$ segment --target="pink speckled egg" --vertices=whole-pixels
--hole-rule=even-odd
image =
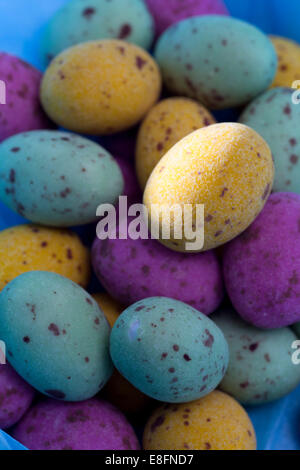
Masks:
[[[31,450],[136,450],[140,448],[137,438],[131,426],[121,412],[105,401],[94,399],[79,403],[64,403],[49,399],[39,403],[30,409],[14,430],[13,437]]]
[[[194,16],[218,14],[227,16],[228,12],[222,0],[170,0],[166,1],[158,0],[146,0],[147,5],[155,20],[157,36],[158,35],[162,34],[168,27],[177,22],[186,18]]]
[[[9,54],[0,52],[0,80],[5,83],[6,104],[0,104],[0,142],[5,139],[13,135],[26,131],[52,128],[53,124],[48,119],[41,108],[39,100],[39,89],[42,76],[41,72],[22,60]]]
[[[148,297],[161,296],[180,300],[208,315],[218,307],[223,297],[223,287],[221,271],[216,255],[213,251],[197,254],[185,254],[174,252],[163,246],[155,240],[149,239],[145,240],[119,239],[117,234],[117,239],[95,240],[92,250],[92,259],[94,270],[101,283],[111,296],[124,305],[129,305]]]
[[[14,370],[9,364],[2,364],[0,367],[0,428],[5,429],[10,427],[17,423],[21,418],[30,406],[34,397],[35,393],[34,389],[25,382]]]
[[[292,193],[274,193],[269,199],[264,209],[252,225],[240,236],[225,246],[223,264],[225,282],[228,293],[235,308],[241,316],[249,323],[262,328],[280,328],[300,321],[300,195]]]

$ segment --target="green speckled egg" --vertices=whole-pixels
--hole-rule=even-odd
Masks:
[[[123,376],[137,388],[144,393],[155,399],[172,403],[190,402],[206,395],[216,388],[224,376],[228,362],[228,346],[221,331],[210,319],[195,309],[179,301],[162,297],[151,297],[135,303],[123,312],[116,322],[111,333],[110,348],[111,357],[116,367]]]
[[[291,329],[285,328],[274,330],[261,330],[246,323],[230,308],[225,308],[213,315],[212,319],[222,331],[229,345],[230,357],[228,369],[220,386],[221,390],[229,394],[245,405],[254,405],[267,403],[280,398],[291,392],[300,382],[300,365],[295,365],[292,361],[292,356],[295,351],[292,347],[293,343],[297,338]]]
[[[111,155],[103,148],[97,144],[85,138],[69,133],[57,131],[34,131],[13,136],[0,144],[0,200],[13,210],[33,222],[44,225],[57,226],[71,226],[89,223],[97,219],[96,214],[97,207],[104,203],[115,203],[122,192],[124,183],[122,174],[118,165]]]
[[[249,126],[255,130],[266,140],[270,147],[273,154],[275,169],[275,180],[273,190],[276,192],[292,192],[300,194],[300,104],[293,103],[293,95],[296,90],[289,88],[279,87],[267,91],[250,104],[243,113],[240,118],[240,122]]]
[[[0,337],[6,344],[7,350],[11,351],[9,359],[12,366],[26,381],[40,392],[53,398],[69,401],[78,401],[85,400],[95,395],[100,391],[111,376],[113,367],[109,355],[109,341],[110,327],[103,313],[92,297],[78,285],[66,278],[54,273],[39,271],[22,274],[7,285],[0,295]]]
[[[160,37],[155,50],[155,56],[161,68],[165,85],[174,93],[197,99],[203,104],[212,109],[222,109],[242,105],[250,101],[269,87],[274,79],[277,68],[277,58],[275,50],[269,38],[258,29],[250,24],[233,18],[213,15],[209,16],[188,18],[172,26]]]
[[[45,64],[65,49],[80,43],[92,40],[105,39],[122,39],[136,44],[145,49],[150,48],[154,37],[154,24],[153,19],[143,0],[72,0],[57,11],[46,27],[44,33],[41,48]]]

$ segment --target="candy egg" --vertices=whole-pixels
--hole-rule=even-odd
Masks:
[[[42,75],[40,72],[29,64],[18,58],[9,54],[0,52],[0,79],[4,82],[5,86],[4,99],[4,105],[1,98],[0,115],[0,142],[5,139],[15,134],[31,130],[49,128],[54,126],[52,125],[43,111],[39,101],[39,92]]]
[[[90,276],[90,267],[89,252],[83,245],[77,235],[73,231],[51,228],[47,228],[30,224],[13,227],[0,232],[0,256],[1,260],[0,283],[0,290],[12,280],[21,274],[29,271],[40,270],[51,271],[69,278],[83,287],[87,286]]]
[[[11,353],[10,362],[16,371],[29,383],[40,392],[54,398],[69,401],[79,401],[87,399],[93,396],[101,390],[112,374],[112,365],[109,355],[108,347],[110,328],[104,314],[90,295],[77,284],[66,278],[50,272],[35,271],[23,274],[15,279],[4,288],[0,295],[0,336]]]
[[[293,344],[297,337],[288,327],[276,330],[262,330],[254,327],[241,320],[233,309],[222,309],[211,317],[222,331],[229,345],[229,365],[220,387],[222,391],[226,392],[245,405],[254,405],[271,402],[285,396],[298,386],[300,382],[300,366],[295,365],[292,360]]]
[[[250,225],[263,208],[272,188],[274,173],[273,161],[269,147],[258,133],[246,126],[234,123],[224,123],[209,126],[193,132],[179,142],[162,158],[153,171],[148,181],[144,195],[144,203],[148,209],[150,225],[160,228],[160,242],[177,251],[203,251],[212,249],[223,244],[236,237]],[[171,233],[169,239],[163,237],[162,230],[169,220],[173,205],[180,205],[181,212],[174,212],[171,222]],[[202,213],[198,217],[197,212],[200,204],[204,209],[204,230]],[[200,244],[201,237],[197,237],[204,231],[204,245]],[[193,212],[187,213],[191,205]],[[181,230],[175,234],[178,225]],[[186,230],[190,232],[187,237]]]
[[[219,14],[227,15],[228,14],[227,10],[222,0],[183,0],[168,0],[167,2],[163,2],[160,0],[145,0],[155,20],[156,30],[158,36],[164,32],[168,27],[177,22],[188,17],[204,15]]]
[[[30,406],[35,394],[34,389],[29,386],[13,369],[9,364],[1,364],[0,365],[0,428],[5,429],[10,427],[17,423]],[[10,351],[6,353],[10,355]]]
[[[100,135],[111,134],[130,128],[139,122],[158,99],[161,87],[161,79],[158,67],[149,54],[138,46],[117,40],[104,40],[100,41],[91,41],[69,48],[54,59],[44,75],[41,87],[41,101],[47,113],[56,123],[68,129],[79,133]]]
[[[294,41],[284,38],[275,36],[271,36],[270,38],[274,46],[277,53],[278,59],[278,67],[276,76],[272,85],[274,87],[291,87],[295,81],[300,80],[300,45]]]
[[[36,223],[53,226],[69,226],[86,224],[97,219],[96,212],[99,205],[105,203],[115,203],[122,192],[124,183],[120,168],[112,157],[104,148],[89,140],[73,134],[59,131],[34,131],[12,137],[1,143],[0,148],[0,200],[17,213]]]
[[[209,318],[186,304],[170,298],[155,297],[145,299],[131,306],[123,312],[116,322],[112,330],[110,341],[110,353],[115,366],[122,375],[137,388],[147,395],[158,400],[173,403],[180,403],[194,400],[206,395],[216,388],[224,376],[228,361],[228,347],[223,335],[219,329]]]
[[[154,240],[131,239],[128,235],[127,239],[121,239],[118,235],[115,239],[95,240],[92,250],[92,261],[95,272],[101,283],[110,294],[114,298],[126,306],[148,297],[159,296],[166,296],[183,301],[207,315],[216,310],[220,304],[224,295],[222,278],[220,265],[214,252],[201,253],[196,255],[190,254],[175,253],[162,246]]]
[[[280,328],[300,321],[300,240],[299,236],[300,228],[299,220],[300,208],[300,195],[289,193],[274,193],[270,198],[263,211],[255,221],[242,235],[231,242],[224,248],[223,259],[224,278],[228,294],[236,310],[245,321],[260,328]]]
[[[169,98],[160,102],[149,111],[140,128],[138,136],[136,152],[136,168],[140,186],[144,188],[151,173],[156,165],[168,150],[185,136],[198,129],[215,123],[214,117],[201,105],[195,101],[184,98]]]
[[[219,391],[215,391],[205,397],[187,404],[174,405],[166,404],[155,411],[147,423],[143,439],[143,449],[148,450],[256,450],[256,440],[254,428],[246,412],[233,398]]]
[[[269,38],[258,29],[252,25],[234,18],[215,15],[189,18],[170,27],[158,40],[155,51],[155,57],[161,69],[164,83],[171,92],[196,99],[210,109],[223,109],[246,104],[268,88],[274,80],[277,68],[277,59],[275,50]]]
[[[140,446],[133,429],[124,416],[114,407],[105,401],[93,399],[78,403],[62,403],[51,399],[47,399],[35,405],[24,417],[13,431],[13,437],[31,450],[139,450]]]
[[[269,145],[273,155],[275,167],[275,178],[273,190],[277,192],[286,191],[300,193],[300,187],[299,183],[300,177],[300,105],[293,103],[293,95],[295,90],[288,88],[282,88],[280,87],[269,90],[256,99],[245,109],[240,118],[240,122],[249,126],[258,132],[266,141]]]
[[[46,63],[65,49],[82,42],[93,40],[113,38],[125,40],[136,44],[146,49],[150,47],[154,36],[154,27],[153,20],[143,0],[73,0],[58,10],[48,24],[45,30],[42,43],[42,53]]]

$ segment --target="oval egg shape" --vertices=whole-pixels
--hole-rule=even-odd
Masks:
[[[269,36],[275,48],[277,54],[278,60],[278,66],[277,73],[273,82],[272,87],[292,87],[294,82],[300,79],[300,44],[286,38],[275,36]]]
[[[92,40],[107,39],[119,39],[134,43],[145,49],[150,47],[154,37],[154,22],[143,0],[112,0],[108,1],[98,0],[73,0],[59,9],[49,22],[45,30],[43,37],[41,50],[45,63],[50,61],[62,51],[79,43]]]
[[[300,246],[299,229],[300,195],[289,193],[274,193],[270,197],[263,211],[248,229],[224,248],[223,255],[223,275],[227,292],[235,309],[245,321],[259,328],[272,329],[288,326],[300,321],[300,307],[299,303],[300,291]]]
[[[220,386],[221,391],[229,394],[245,405],[257,405],[271,402],[287,395],[300,384],[300,365],[295,365],[291,359],[294,352],[293,344],[297,339],[296,335],[290,328],[284,328],[269,331],[256,328],[243,321],[233,309],[222,309],[213,315],[212,319],[222,331],[229,345],[230,356],[228,368]]]
[[[1,429],[5,429],[10,428],[18,422],[30,407],[35,396],[35,392],[33,388],[22,379],[13,369],[9,363],[3,364],[1,360],[0,369],[0,388],[1,392],[0,395],[1,402],[0,415],[0,425]],[[11,351],[7,351],[8,358],[10,356]],[[2,349],[0,358],[2,359]]]
[[[91,255],[94,271],[102,286],[109,292],[112,297],[127,306],[148,297],[170,297],[186,303],[199,310],[207,316],[218,308],[224,295],[221,267],[216,254],[212,251],[196,254],[189,254],[177,253],[166,248],[155,240],[132,239],[129,235],[126,239],[121,239],[119,230],[116,239],[101,240],[97,238],[94,242]]]
[[[143,449],[149,450],[256,450],[256,438],[254,429],[250,419],[245,410],[231,397],[219,391],[214,391],[205,397],[187,404],[174,405],[166,404],[154,411],[145,428],[143,439]]]
[[[96,220],[96,210],[99,205],[105,203],[115,203],[122,192],[124,184],[121,170],[110,154],[103,148],[97,144],[82,137],[69,133],[57,131],[34,131],[18,135],[4,141],[0,146],[0,200],[13,210],[33,222],[44,225],[63,227],[86,224]]]
[[[78,285],[66,278],[54,273],[39,271],[35,271],[23,274],[15,279],[4,288],[0,295],[0,336],[10,352],[10,363],[19,374],[38,391],[53,398],[68,401],[81,401],[90,398],[98,393],[103,387],[111,376],[113,369],[109,354],[109,341],[110,327],[102,311],[90,295]]]
[[[0,78],[5,84],[5,88],[1,85],[1,97],[0,104],[1,108],[0,123],[0,142],[13,135],[23,132],[39,129],[53,128],[53,123],[50,122],[40,105],[39,96],[40,85],[42,78],[41,72],[26,62],[12,55],[0,51]],[[5,105],[1,102],[3,101],[2,94],[4,90],[5,96]]]
[[[279,87],[267,91],[249,105],[244,111],[240,117],[240,122],[251,127],[259,133],[266,141],[269,145],[274,159],[275,171],[275,177],[273,190],[276,192],[292,192],[300,194],[300,104],[293,102],[294,90],[290,88]]]
[[[138,179],[142,189],[144,189],[151,173],[156,165],[169,149],[184,137],[197,129],[216,123],[214,118],[209,111],[200,104],[195,101],[185,98],[169,98],[160,102],[151,109],[141,125],[138,135],[135,160]]]
[[[175,205],[180,205],[182,214],[175,213],[173,225],[182,226],[181,234],[171,233],[170,239],[164,239],[160,233],[160,242],[176,251],[206,251],[226,243],[244,231],[253,221],[263,208],[272,189],[274,174],[274,168],[270,149],[261,136],[247,126],[234,123],[222,123],[203,128],[190,134],[179,142],[162,158],[153,171],[148,181],[144,195],[144,203],[148,210],[151,225],[161,227],[167,222],[170,209]],[[191,243],[185,235],[185,231],[190,223],[197,236],[203,229],[204,241],[203,247],[195,242]],[[185,221],[183,214],[189,204],[193,209],[192,220]],[[204,220],[196,215],[196,210],[201,204],[204,211]]]
[[[188,18],[170,27],[159,39],[154,54],[162,72],[164,83],[171,92],[193,98],[198,100],[210,109],[223,109],[243,105],[250,101],[268,88],[274,80],[277,67],[277,59],[275,50],[269,38],[253,25],[237,19],[223,16],[209,16]]]
[[[228,346],[219,328],[207,317],[198,311],[183,303],[172,299],[160,297],[154,297],[145,299],[131,306],[123,312],[113,327],[110,340],[110,353],[115,366],[122,375],[134,386],[147,395],[157,400],[173,403],[188,402],[206,395],[215,389],[224,376],[228,361]]]
[[[73,232],[69,230],[52,228],[29,224],[9,228],[0,232],[0,256],[1,260],[0,283],[0,291],[7,284],[19,275],[29,271],[49,271],[54,272],[68,278],[86,288],[90,278],[90,266],[89,251],[81,242],[78,236]]]
[[[69,130],[85,134],[98,135],[113,134],[132,127],[139,122],[158,99],[161,88],[161,79],[158,66],[147,52],[135,45],[120,40],[102,40],[83,43],[68,49],[54,59],[46,71],[41,86],[41,102],[47,114],[59,125]]]

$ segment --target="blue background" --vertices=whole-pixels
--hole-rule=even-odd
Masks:
[[[56,10],[70,0],[0,0],[0,50],[12,53],[26,60],[40,69],[41,65],[39,55],[39,40],[43,26]],[[254,425],[257,435],[259,449],[294,450],[300,450],[300,387],[289,396],[275,403],[254,408],[248,410]],[[232,16],[246,20],[258,26],[267,33],[280,35],[300,41],[300,0],[224,0]],[[22,218],[0,205],[0,230],[24,222]],[[18,448],[17,443],[0,432],[0,449]]]

